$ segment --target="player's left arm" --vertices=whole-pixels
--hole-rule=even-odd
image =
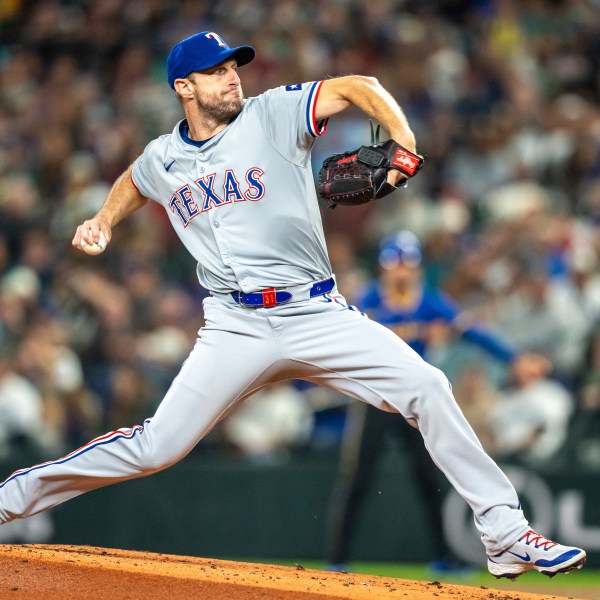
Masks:
[[[324,80],[320,88],[315,109],[316,120],[322,120],[341,112],[351,106],[355,106],[381,125],[396,142],[411,152],[416,154],[416,140],[404,112],[390,93],[373,77],[353,75],[331,79]],[[397,181],[403,177],[398,171],[391,170],[387,180],[391,177]]]
[[[455,311],[454,317],[448,319],[464,340],[481,348],[491,356],[503,362],[509,366],[515,378],[520,381],[533,381],[538,380],[548,375],[552,369],[552,364],[546,356],[536,353],[520,353],[509,344],[504,338],[485,326],[473,322],[467,313],[461,311],[453,306],[451,302],[447,300],[447,311]]]

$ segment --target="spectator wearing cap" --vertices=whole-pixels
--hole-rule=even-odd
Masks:
[[[422,276],[422,247],[415,233],[404,230],[381,241],[379,252],[380,278],[369,283],[355,303],[372,318],[391,329],[422,357],[431,346],[445,342],[452,333],[481,348],[488,354],[522,372],[528,372],[534,378],[541,378],[550,366],[545,358],[535,355],[518,355],[512,348],[490,330],[471,321],[466,313],[443,292],[425,287]],[[444,538],[442,524],[439,473],[427,452],[417,430],[393,415],[355,403],[350,406],[347,431],[352,434],[344,436],[340,471],[331,504],[329,530],[328,558],[331,570],[347,570],[347,562],[351,554],[352,537],[366,493],[374,479],[377,464],[385,447],[386,435],[391,434],[406,447],[415,482],[423,502],[435,542],[435,558],[430,566],[436,571],[464,570],[469,567],[453,555]]]

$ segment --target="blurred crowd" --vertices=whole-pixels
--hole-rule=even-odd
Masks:
[[[100,207],[114,179],[139,155],[149,139],[172,130],[182,111],[166,82],[165,59],[172,44],[200,30],[215,30],[232,44],[251,44],[257,49],[257,60],[240,71],[246,97],[279,85],[354,73],[376,76],[404,108],[427,164],[407,188],[369,205],[323,212],[330,253],[341,291],[351,302],[368,280],[377,276],[377,246],[382,237],[406,228],[418,235],[424,247],[424,275],[429,285],[445,290],[474,318],[497,330],[520,351],[542,353],[554,366],[546,381],[529,381],[461,350],[451,334],[437,340],[428,359],[447,370],[461,405],[491,453],[549,460],[559,453],[600,468],[600,333],[600,1],[592,0],[10,0],[0,2],[0,459],[24,444],[47,456],[68,450],[107,430],[130,425],[151,414],[189,351],[202,324],[202,291],[195,278],[195,265],[175,237],[161,208],[152,204],[117,226],[110,248],[97,258],[78,253],[69,245],[77,225]],[[293,446],[336,444],[336,415],[348,400],[292,383],[267,390],[202,442],[263,457]],[[351,110],[331,120],[328,133],[317,141],[313,155],[315,171],[324,156],[368,143],[369,125],[365,116]],[[572,456],[564,450],[573,439]]]

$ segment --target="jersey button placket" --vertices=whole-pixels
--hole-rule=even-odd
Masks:
[[[206,155],[204,152],[200,151],[197,154],[197,172],[200,177],[204,175],[207,169],[206,162]]]
[[[204,152],[197,152],[197,172],[200,177],[204,175],[207,171],[206,162],[206,156]],[[222,236],[217,235],[217,230],[221,227],[221,223],[217,218],[214,212],[210,211],[213,213],[209,215],[209,219],[212,228],[215,233],[215,237],[222,241]],[[226,248],[221,248],[222,257],[224,264],[228,266],[233,263],[233,259],[230,257]],[[241,283],[245,285],[249,282],[245,280]],[[221,242],[218,246],[222,246]]]

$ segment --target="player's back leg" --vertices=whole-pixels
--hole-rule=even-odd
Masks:
[[[280,357],[267,319],[249,318],[249,314],[227,308],[212,298],[205,310],[206,326],[201,330],[200,337],[152,418],[140,425],[111,432],[99,437],[64,457],[15,472],[0,485],[0,523],[33,515],[90,490],[125,480],[149,475],[167,467],[184,457],[220,419],[240,401],[273,378]]]

